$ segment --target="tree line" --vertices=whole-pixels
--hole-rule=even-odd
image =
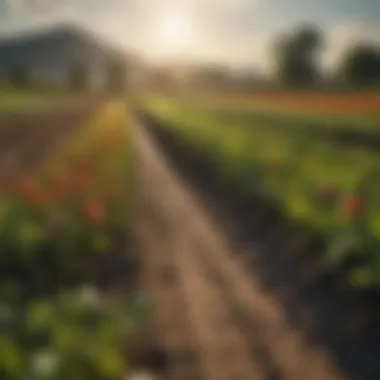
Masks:
[[[224,65],[192,65],[192,70],[185,84],[185,91],[192,87],[201,90],[205,88],[220,91],[249,91],[253,89],[309,88],[354,90],[371,87],[380,88],[380,47],[372,44],[363,42],[352,45],[348,50],[339,57],[339,62],[335,68],[326,72],[322,69],[321,61],[322,55],[327,39],[322,31],[315,26],[305,25],[294,29],[274,39],[270,47],[274,61],[274,70],[269,77],[247,70],[240,70],[239,75]],[[173,68],[168,67],[154,71],[152,86],[171,91],[178,87]]]
[[[297,29],[292,33],[278,38],[273,45],[276,67],[276,78],[281,84],[292,86],[309,86],[315,84],[320,80],[322,75],[318,61],[325,42],[323,34],[318,28],[311,26],[304,26]],[[362,42],[354,45],[342,56],[338,66],[332,76],[335,82],[355,88],[380,85],[380,46]]]

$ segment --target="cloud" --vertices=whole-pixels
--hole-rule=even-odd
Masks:
[[[42,13],[27,16],[35,22],[51,22],[75,18],[119,44],[132,48],[148,57],[165,60],[170,52],[163,52],[157,37],[157,31],[160,27],[160,17],[166,10],[179,9],[186,13],[192,26],[192,40],[181,53],[183,57],[196,60],[221,61],[230,65],[257,68],[263,71],[270,71],[272,66],[270,51],[271,43],[278,32],[274,23],[270,24],[270,17],[276,19],[275,15],[267,16],[261,6],[268,0],[118,0],[34,0],[61,4],[47,16]],[[354,43],[362,40],[380,44],[380,24],[349,21],[343,22],[324,28],[327,40],[321,59],[323,67],[330,68],[334,67],[348,47]],[[3,0],[10,4],[15,14],[21,10],[23,1],[29,3],[33,0]],[[22,24],[27,24],[23,15]],[[262,19],[269,20],[265,24]]]
[[[65,12],[68,7],[66,6],[71,2],[62,0],[3,0],[8,11],[7,12],[11,19],[15,19],[16,21],[20,18],[32,18],[36,16],[40,16],[49,14],[53,14],[55,15],[59,13]]]

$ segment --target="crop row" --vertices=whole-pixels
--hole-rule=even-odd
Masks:
[[[379,133],[380,129],[380,117],[378,113],[366,113],[345,112],[337,113],[321,112],[303,107],[301,99],[298,100],[298,106],[296,100],[291,107],[264,100],[257,102],[248,103],[243,101],[228,103],[228,98],[223,101],[218,99],[214,101],[212,99],[190,99],[186,100],[187,104],[192,103],[193,106],[207,110],[212,110],[223,119],[237,120],[249,126],[259,123],[263,126],[273,126],[299,130],[301,132],[307,132],[311,130],[320,134],[343,133],[357,133],[375,135]]]
[[[69,379],[121,379],[125,373],[124,340],[145,317],[148,305],[144,299],[137,299],[132,296],[127,299],[101,290],[95,285],[99,264],[105,256],[111,256],[116,249],[127,249],[120,245],[120,239],[126,235],[130,219],[131,159],[130,139],[125,108],[122,103],[110,102],[102,107],[77,134],[49,159],[46,165],[34,172],[28,173],[16,183],[2,190],[0,201],[0,242],[1,246],[0,267],[0,378],[5,380],[42,379],[48,380]]]
[[[259,194],[278,206],[289,219],[309,228],[324,239],[327,245],[326,264],[331,270],[339,270],[350,262],[349,280],[354,286],[362,288],[374,287],[380,284],[380,262],[378,254],[380,246],[380,159],[375,155],[363,150],[343,148],[325,140],[313,139],[307,135],[299,133],[279,134],[273,129],[246,127],[244,123],[230,119],[223,121],[214,110],[193,107],[162,98],[148,100],[145,105],[146,109],[187,143],[212,161],[222,180],[238,184],[244,194]]]
[[[294,91],[276,92],[259,92],[243,95],[236,94],[216,96],[208,96],[207,103],[211,103],[224,107],[233,108],[278,111],[287,114],[298,114],[302,113],[307,114],[314,115],[321,118],[340,119],[358,119],[361,117],[371,117],[379,119],[379,113],[380,97],[378,92],[346,93],[342,92],[334,93],[333,91],[327,92],[307,92]]]

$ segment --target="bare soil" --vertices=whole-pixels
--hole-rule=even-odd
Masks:
[[[36,168],[43,161],[47,154],[51,152],[69,136],[73,132],[82,125],[84,121],[94,110],[96,106],[93,102],[90,104],[83,104],[55,110],[43,111],[28,114],[8,115],[0,116],[0,183],[4,186],[8,186],[23,174]]]
[[[145,126],[136,125],[134,132],[137,183],[136,216],[136,231],[138,248],[141,255],[143,286],[155,299],[157,305],[154,332],[166,364],[165,379],[188,379],[211,380],[255,379],[318,380],[356,379],[373,380],[380,378],[378,319],[374,320],[373,309],[363,309],[355,296],[346,297],[338,291],[333,280],[320,274],[318,262],[306,260],[305,245],[298,242],[301,248],[291,251],[282,243],[281,235],[285,230],[280,228],[276,216],[257,203],[234,204],[231,200],[233,189],[222,188],[214,182],[205,162],[185,154],[187,149],[145,120]],[[307,247],[309,258],[319,248],[315,245]]]
[[[212,97],[212,102],[220,105],[227,104],[230,106],[233,104],[240,107],[254,108],[259,107],[266,107],[270,109],[289,111],[315,112],[333,115],[347,115],[356,116],[360,115],[369,116],[380,116],[380,96],[378,92],[358,93],[313,92],[301,91],[266,91],[260,92],[258,91],[250,94],[238,94],[224,95],[220,97],[216,96]]]

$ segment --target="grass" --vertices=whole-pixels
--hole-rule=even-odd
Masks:
[[[204,108],[207,110],[213,110],[223,118],[235,121],[243,122],[248,126],[257,124],[257,122],[274,124],[278,127],[298,128],[307,130],[312,128],[317,129],[321,132],[342,131],[357,131],[371,133],[380,133],[380,115],[360,114],[332,114],[302,109],[296,109],[296,107],[288,108],[286,106],[278,107],[262,102],[257,102],[249,106],[243,104],[224,104],[217,102],[210,103],[206,100],[201,103],[194,101],[191,105],[199,109]]]
[[[277,124],[279,126],[285,126],[298,127],[306,129],[315,128],[329,132],[333,130],[357,131],[373,133],[380,133],[380,116],[353,115],[349,116],[343,115],[329,115],[312,112],[300,111],[274,110],[269,107],[251,107],[253,108],[239,110],[233,109],[224,109],[222,112],[217,109],[224,117],[230,117],[235,119],[240,118],[248,124],[254,124],[259,118],[266,119]]]
[[[66,94],[41,92],[25,91],[3,90],[0,94],[0,113],[12,113],[27,112],[39,110],[49,109],[62,106],[64,104],[69,104],[78,99],[70,95]]]
[[[246,128],[239,118],[222,119],[214,109],[198,108],[163,98],[149,99],[145,104],[147,110],[166,125],[176,136],[202,155],[210,158],[222,182],[237,184],[245,196],[252,194],[258,195],[272,201],[280,207],[288,219],[308,227],[326,241],[326,265],[332,270],[339,270],[349,262],[356,261],[354,267],[350,269],[348,276],[352,285],[361,288],[375,287],[380,285],[380,262],[378,254],[380,246],[380,161],[378,155],[359,149],[347,149],[325,140],[312,138],[306,134],[295,132],[281,135],[271,128]]]

